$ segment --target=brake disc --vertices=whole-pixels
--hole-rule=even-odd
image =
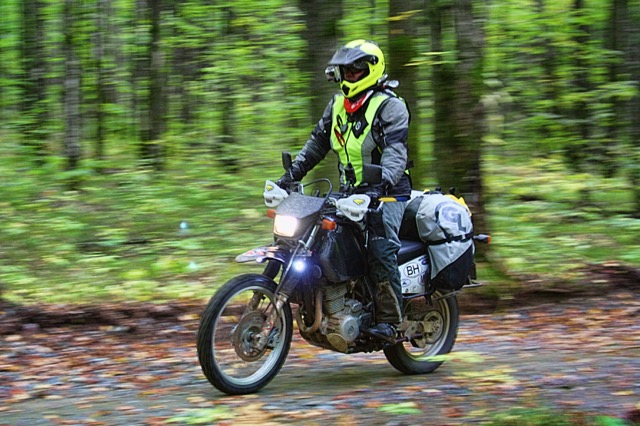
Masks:
[[[239,357],[245,361],[252,362],[261,358],[264,354],[266,349],[266,345],[262,346],[259,343],[259,337],[265,320],[261,312],[253,311],[243,316],[234,329],[231,340],[236,353]]]

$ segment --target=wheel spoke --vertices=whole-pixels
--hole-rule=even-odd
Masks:
[[[405,310],[403,327],[407,341],[385,349],[385,354],[389,362],[398,370],[408,374],[427,373],[433,371],[441,364],[442,360],[434,359],[435,356],[449,353],[453,346],[457,334],[458,322],[458,310],[456,297],[445,297],[438,291],[429,302],[422,298],[411,299]]]
[[[265,294],[253,289],[239,293],[229,300],[224,310],[216,323],[212,341],[214,361],[224,376],[230,381],[241,383],[253,380],[268,371],[275,357],[270,354],[278,347],[271,348],[260,344],[258,337],[262,331],[265,316],[264,312],[269,305],[269,298]],[[242,304],[248,297],[249,303],[245,302],[245,309],[241,310]],[[228,330],[228,324],[233,324],[233,330]],[[242,316],[237,315],[237,311],[244,312]]]
[[[231,394],[243,394],[255,392],[268,383],[277,374],[285,359],[290,346],[292,318],[289,304],[276,314],[272,312],[274,308],[274,297],[275,283],[266,277],[253,274],[248,274],[237,278],[224,285],[210,302],[205,310],[198,335],[198,354],[203,371],[211,383],[224,392]]]

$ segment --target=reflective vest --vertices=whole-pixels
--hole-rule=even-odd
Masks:
[[[391,96],[380,92],[375,92],[369,100],[364,113],[354,114],[350,118],[346,111],[344,104],[344,96],[338,95],[334,98],[332,117],[331,148],[338,154],[342,169],[350,162],[355,170],[356,180],[356,186],[360,184],[362,179],[363,164],[372,164],[373,153],[376,149],[380,154],[380,150],[375,142],[371,131],[376,113],[384,101]]]

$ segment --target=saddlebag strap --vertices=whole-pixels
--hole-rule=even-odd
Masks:
[[[473,232],[466,233],[468,234],[452,237],[447,237],[449,238],[433,241],[429,241],[425,243],[428,246],[434,245],[438,245],[453,242],[462,242],[467,241],[473,237]]]

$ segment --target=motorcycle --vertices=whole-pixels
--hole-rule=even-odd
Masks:
[[[266,264],[263,272],[242,274],[227,282],[213,295],[202,314],[197,337],[197,352],[202,371],[212,385],[228,395],[254,394],[275,378],[286,360],[290,348],[295,319],[300,336],[312,345],[343,353],[383,351],[386,358],[393,367],[405,374],[426,374],[437,369],[454,346],[458,331],[459,309],[456,295],[460,292],[433,287],[429,279],[430,262],[427,248],[417,235],[403,241],[398,257],[403,289],[403,319],[396,338],[380,338],[367,331],[375,324],[375,286],[368,276],[366,218],[387,201],[383,199],[377,203],[365,194],[358,194],[351,176],[347,185],[334,193],[330,179],[321,179],[305,184],[298,182],[288,191],[267,180],[264,196],[273,224],[274,241],[270,245],[249,250],[235,258],[239,262],[257,262]],[[365,166],[363,182],[375,184],[381,181],[380,166]],[[305,188],[325,184],[329,189],[323,196],[318,188],[310,195],[305,195]],[[291,163],[291,156],[283,155],[285,170]],[[473,236],[476,241],[488,242],[487,236]],[[475,284],[470,276],[467,285]]]

